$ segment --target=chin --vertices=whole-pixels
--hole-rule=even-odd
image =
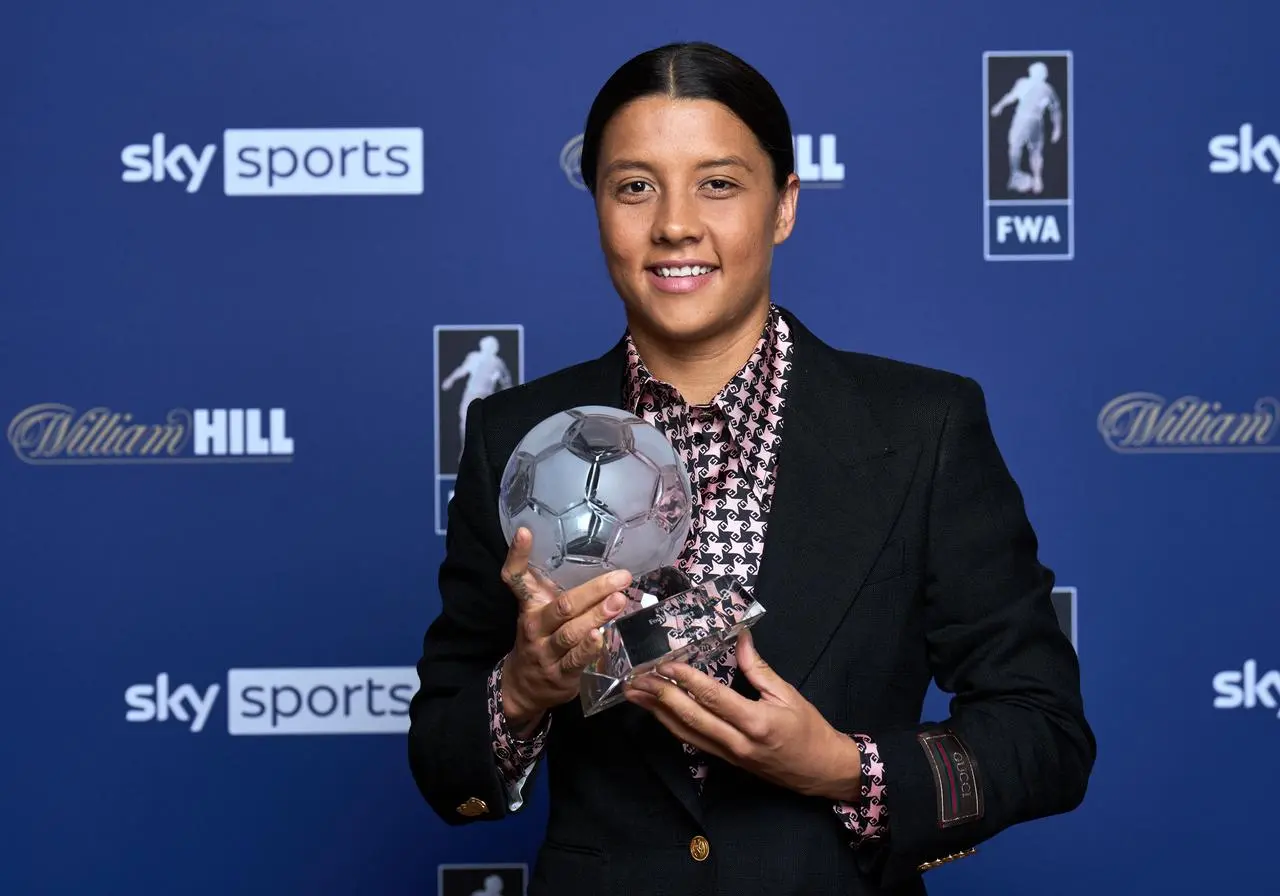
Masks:
[[[649,327],[679,341],[695,341],[737,329],[760,314],[768,304],[767,300],[745,302],[712,295],[701,297],[696,295],[674,296],[660,294],[647,296],[635,311],[647,321]]]
[[[700,300],[693,296],[673,296],[661,295],[648,296],[642,301],[631,305],[629,309],[631,316],[650,332],[676,342],[695,342],[713,335],[731,324],[738,315],[717,302]]]

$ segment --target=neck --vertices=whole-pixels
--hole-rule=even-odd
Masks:
[[[685,343],[674,343],[654,337],[640,328],[632,328],[631,337],[646,367],[653,376],[674,386],[689,405],[703,405],[709,403],[749,360],[762,333],[770,311],[769,303],[765,302],[733,327],[706,339]]]

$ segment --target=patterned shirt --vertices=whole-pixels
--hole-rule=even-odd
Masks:
[[[715,398],[705,405],[691,407],[674,387],[650,375],[628,334],[624,407],[658,428],[666,435],[689,469],[694,496],[692,532],[677,563],[695,583],[727,573],[740,578],[748,595],[753,590],[763,553],[782,430],[792,344],[788,326],[775,306],[751,357]],[[516,808],[521,804],[519,789],[541,754],[550,723],[550,714],[528,740],[517,740],[507,726],[501,712],[501,662],[490,675],[489,707],[495,756]],[[861,799],[855,803],[836,802],[833,810],[854,836],[853,844],[881,838],[887,831],[884,776],[876,744],[864,735],[851,734],[861,752]],[[738,668],[732,648],[707,667],[707,672],[729,686]],[[708,768],[705,757],[694,746],[683,744],[690,763],[690,773],[701,790]]]

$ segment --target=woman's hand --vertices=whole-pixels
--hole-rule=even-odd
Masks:
[[[502,681],[503,712],[511,729],[520,737],[534,731],[547,711],[578,696],[581,674],[604,645],[598,628],[619,614],[627,604],[621,590],[633,581],[628,571],[613,571],[564,592],[528,566],[533,539],[528,529],[520,528],[514,537],[500,576],[520,601],[515,646],[504,662]]]
[[[736,641],[737,668],[762,695],[758,700],[750,700],[714,678],[682,663],[658,666],[658,675],[641,676],[626,686],[626,699],[648,710],[679,739],[777,785],[805,795],[820,796],[833,800],[855,801],[861,797],[861,753],[855,740],[835,730],[812,704],[768,666],[756,651],[749,631],[744,631]]]

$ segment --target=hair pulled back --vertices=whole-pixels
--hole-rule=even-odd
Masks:
[[[672,43],[641,53],[623,64],[603,85],[589,111],[584,131],[581,155],[582,179],[588,189],[594,196],[602,134],[613,116],[628,103],[644,97],[659,95],[677,99],[699,99],[719,102],[739,118],[754,135],[771,161],[775,186],[781,189],[794,169],[794,155],[790,122],[782,101],[770,83],[752,66],[728,51],[706,42]]]

